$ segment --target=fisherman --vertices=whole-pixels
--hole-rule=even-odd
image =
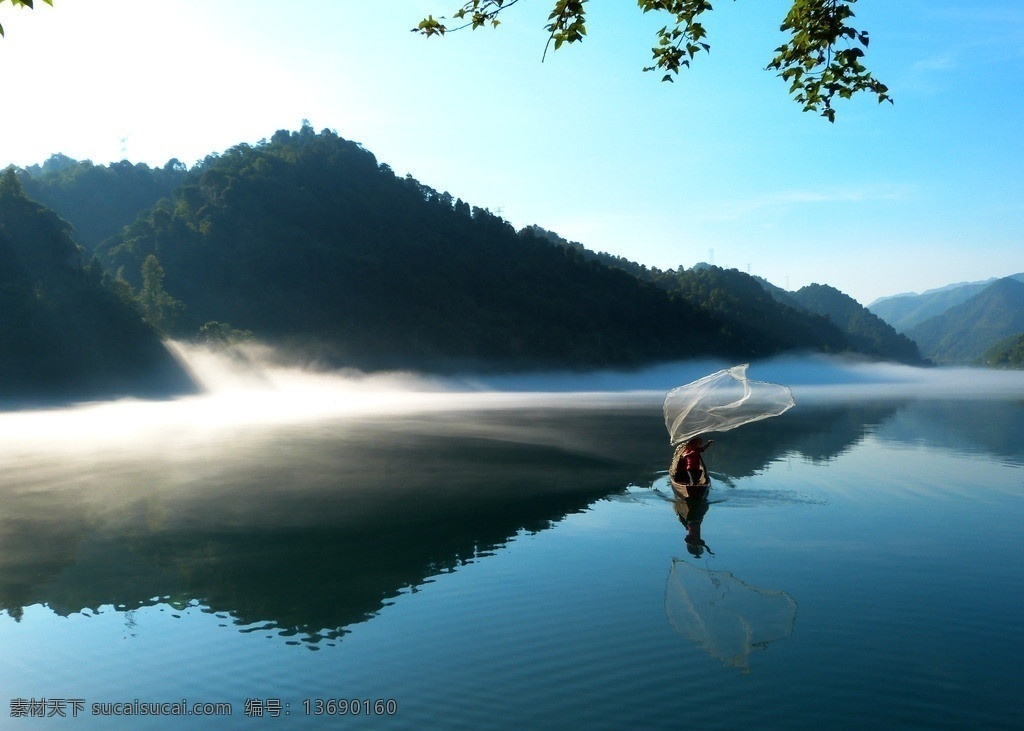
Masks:
[[[705,444],[701,437],[694,437],[687,441],[681,456],[681,464],[687,476],[687,484],[692,485],[700,484],[703,468],[701,455],[715,440],[709,440]]]

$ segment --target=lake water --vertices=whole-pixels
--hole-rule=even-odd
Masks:
[[[405,377],[343,379],[276,372],[208,375],[215,393],[171,402],[98,404],[46,412],[0,413],[0,728],[88,728],[675,729],[1024,729],[1024,562],[1024,375],[777,361],[753,366],[749,376],[793,384],[798,406],[780,417],[721,434],[706,455],[715,484],[706,506],[675,501],[666,477],[670,451],[660,411],[664,390],[715,369],[709,364],[685,364],[643,372],[452,384]],[[703,544],[683,541],[698,523]]]

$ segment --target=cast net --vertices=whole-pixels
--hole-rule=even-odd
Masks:
[[[787,386],[748,379],[746,373],[748,363],[717,372],[670,391],[667,395],[663,407],[666,425],[672,445],[679,444],[693,437],[707,432],[726,431],[751,422],[779,415],[795,405],[791,391]]]

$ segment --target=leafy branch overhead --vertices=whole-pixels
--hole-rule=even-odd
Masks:
[[[12,5],[16,7],[27,7],[31,9],[34,7],[34,0],[9,0]],[[0,36],[4,36],[4,31],[2,25],[0,25]],[[52,6],[52,0],[42,0],[47,4]],[[0,4],[2,4],[8,0],[0,0]]]
[[[868,33],[850,26],[855,0],[795,0],[779,29],[789,36],[766,66],[790,84],[790,92],[805,111],[816,111],[833,123],[836,114],[832,104],[835,97],[846,99],[861,91],[876,94],[879,102],[892,102],[887,86],[876,79],[862,63],[869,41]],[[662,81],[670,81],[701,52],[709,52],[710,47],[702,20],[703,14],[713,9],[709,0],[636,0],[642,13],[655,11],[667,14],[671,21],[658,31],[652,51],[652,64],[643,71],[663,71]],[[451,15],[456,24],[449,26],[444,17],[437,19],[430,15],[412,30],[426,36],[440,36],[450,31],[500,25],[499,15],[521,0],[468,0]],[[545,53],[552,44],[556,50],[566,43],[581,42],[586,35],[586,0],[555,0],[545,28],[548,35]]]
[[[836,113],[830,104],[835,96],[848,99],[855,93],[863,91],[876,94],[879,102],[892,102],[887,86],[876,79],[861,62],[869,43],[868,31],[859,31],[847,23],[855,16],[850,5],[857,0],[797,0],[791,8],[780,29],[790,34],[790,40],[776,49],[776,55],[766,68],[779,71],[779,76],[790,83],[790,92],[798,103],[803,103],[805,111],[817,111],[833,122]]]

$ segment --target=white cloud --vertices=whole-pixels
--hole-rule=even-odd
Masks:
[[[905,184],[870,184],[853,187],[835,187],[819,189],[795,189],[776,191],[759,194],[750,197],[721,200],[704,205],[697,215],[702,220],[710,222],[725,222],[767,213],[786,214],[796,208],[836,204],[856,204],[870,202],[890,202],[910,199],[913,194],[913,187]],[[770,225],[771,221],[765,221],[765,225]]]

